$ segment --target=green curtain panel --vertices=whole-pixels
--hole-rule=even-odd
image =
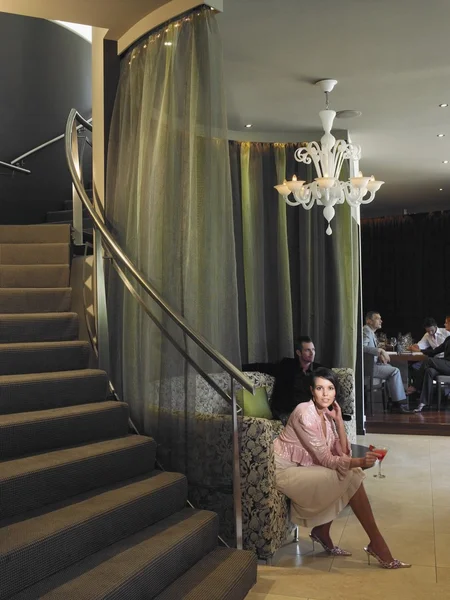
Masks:
[[[236,251],[238,263],[238,279],[242,362],[274,361],[293,354],[293,340],[300,335],[311,335],[317,349],[317,360],[328,366],[345,366],[355,368],[358,325],[357,316],[359,281],[359,227],[355,216],[347,204],[336,206],[336,215],[332,223],[333,235],[327,236],[323,208],[315,205],[309,212],[300,207],[288,207],[272,186],[295,174],[300,179],[311,181],[314,177],[312,167],[294,161],[294,153],[299,144],[271,144],[230,142],[230,151],[234,200]]]

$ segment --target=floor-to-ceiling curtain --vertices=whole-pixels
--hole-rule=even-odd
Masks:
[[[326,365],[356,367],[357,309],[359,278],[359,238],[358,225],[349,206],[345,204],[336,206],[336,215],[331,224],[333,231],[331,236],[326,235],[327,223],[323,216],[323,207],[315,206],[310,210],[286,205],[273,186],[294,174],[300,179],[310,182],[314,176],[311,166],[297,163],[294,159],[294,153],[299,144],[268,144],[231,142],[230,146],[235,214],[235,230],[238,265],[241,258],[238,274],[242,354],[244,362],[274,361],[293,354],[293,339],[302,335],[310,335],[317,348],[317,360]]]
[[[238,270],[241,353],[244,363],[273,361],[293,353],[293,330],[286,219],[286,205],[278,202],[277,193],[273,186],[278,178],[284,179],[285,161],[284,149],[272,144],[244,143],[230,142],[230,154],[234,196],[236,251]]]
[[[106,212],[108,221],[126,252],[169,304],[182,314],[192,328],[201,334],[233,363],[240,364],[232,195],[222,72],[222,50],[214,11],[202,7],[153,32],[124,56],[112,123],[108,155]],[[186,472],[199,467],[198,426],[193,415],[201,386],[195,372],[145,314],[139,305],[123,288],[114,273],[110,271],[109,294],[115,384],[130,407],[132,418],[140,431],[153,435],[158,443],[159,458],[165,468]],[[150,301],[153,312],[176,341],[208,372],[217,372],[217,367]]]

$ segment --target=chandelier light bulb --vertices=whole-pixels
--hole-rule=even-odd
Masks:
[[[360,171],[356,176],[345,182],[339,179],[344,160],[359,161],[361,154],[360,146],[341,140],[336,141],[331,132],[336,112],[329,109],[328,95],[337,83],[337,80],[323,80],[317,83],[325,93],[326,103],[326,109],[319,112],[324,132],[320,142],[310,142],[306,146],[297,149],[294,156],[296,161],[307,165],[314,164],[317,176],[312,183],[300,182],[294,174],[291,181],[284,181],[283,184],[274,186],[288,205],[295,206],[302,205],[305,210],[310,210],[315,204],[324,206],[323,214],[328,224],[326,231],[327,235],[332,235],[332,230],[330,224],[335,215],[334,205],[346,202],[351,206],[355,207],[372,202],[376,193],[385,182],[376,180],[374,176],[366,177]],[[288,198],[292,192],[294,199]]]

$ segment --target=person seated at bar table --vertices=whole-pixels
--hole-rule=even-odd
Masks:
[[[390,362],[390,355],[383,349],[378,347],[375,332],[382,327],[382,320],[380,314],[376,311],[369,311],[366,315],[366,323],[363,329],[363,349],[364,353],[371,354],[375,362],[373,376],[386,381],[386,385],[388,392],[393,404],[393,411],[403,413],[409,411],[406,405],[406,396],[399,368],[386,364]]]
[[[424,321],[423,326],[425,330],[425,333],[419,342],[408,347],[411,352],[418,352],[429,349],[433,349],[441,345],[450,334],[450,317],[446,317],[445,328],[439,328],[435,319],[431,317],[427,317]],[[421,389],[422,385],[423,375],[422,362],[415,362],[410,364],[411,370],[411,377],[413,385],[408,387],[408,392],[411,393]],[[441,353],[435,358],[443,358],[443,353]]]
[[[418,405],[414,412],[420,412],[425,408],[430,406],[433,393],[433,380],[439,375],[445,375],[450,376],[450,334],[442,344],[433,349],[425,349],[421,351],[429,357],[422,364],[423,380],[422,389]],[[450,330],[450,316],[446,316],[445,326],[448,332]],[[443,359],[437,357],[443,352]]]

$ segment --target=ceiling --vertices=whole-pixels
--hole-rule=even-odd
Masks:
[[[450,2],[446,0],[321,0],[224,0],[224,13],[218,17],[223,40],[230,129],[241,139],[276,141],[302,141],[321,129],[318,113],[324,106],[323,94],[312,82],[325,78],[334,78],[339,82],[330,96],[330,107],[336,110],[353,109],[362,111],[362,117],[335,121],[336,127],[349,130],[352,140],[362,146],[361,171],[386,182],[373,203],[363,208],[363,216],[369,216],[435,210],[450,209],[450,163],[443,164],[443,160],[450,160],[450,107],[438,108],[440,103],[450,103]],[[247,123],[253,123],[252,129],[244,129]]]

